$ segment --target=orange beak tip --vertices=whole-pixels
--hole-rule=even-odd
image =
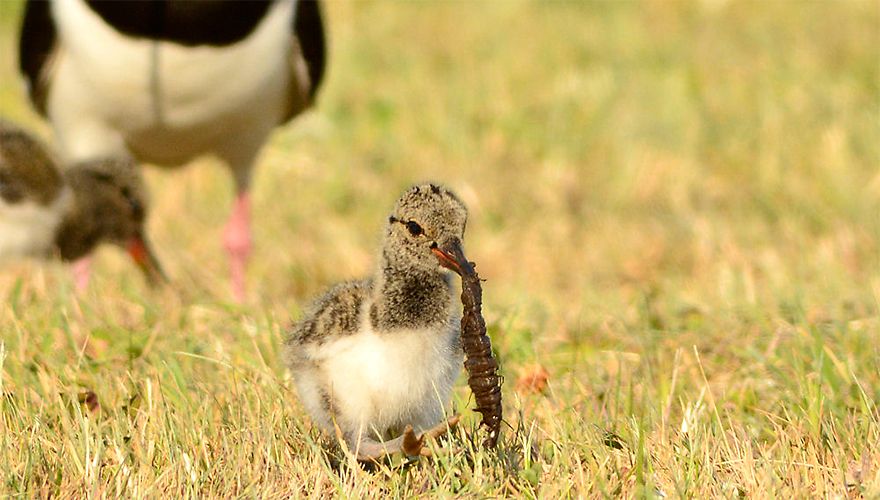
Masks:
[[[140,237],[134,237],[128,243],[126,249],[132,259],[144,274],[151,285],[154,285],[168,281],[158,261],[149,248],[144,240]]]
[[[438,248],[432,248],[432,251],[438,259],[441,266],[451,270],[460,275],[462,274],[462,267],[454,257],[446,252]]]

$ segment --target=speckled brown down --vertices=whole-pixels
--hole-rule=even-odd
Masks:
[[[0,118],[0,201],[8,205],[30,201],[43,206],[49,205],[59,196],[64,185],[54,159],[46,148],[18,126]]]

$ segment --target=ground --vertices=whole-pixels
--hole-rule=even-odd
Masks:
[[[107,247],[97,253],[89,291],[75,295],[69,270],[60,263],[5,263],[0,270],[0,492],[17,496],[305,496],[402,497],[438,493],[474,496],[879,497],[880,493],[880,57],[880,4],[872,1],[726,2],[512,2],[329,2],[330,68],[316,109],[274,135],[259,161],[254,184],[255,244],[247,303],[232,304],[220,234],[232,200],[231,177],[209,158],[177,171],[145,169],[153,200],[148,229],[173,284],[151,291],[119,250]],[[371,273],[384,219],[403,188],[428,179],[449,184],[471,209],[465,245],[484,279],[486,319],[504,376],[506,431],[497,453],[473,447],[482,437],[464,376],[454,392],[464,423],[434,459],[364,471],[341,459],[306,416],[280,359],[283,332],[314,296],[334,282]],[[29,108],[15,71],[15,37],[21,4],[2,0],[0,11],[0,112],[49,139],[48,129]]]

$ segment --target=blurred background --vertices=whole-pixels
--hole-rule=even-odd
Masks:
[[[465,244],[486,280],[488,318],[563,342],[599,335],[608,322],[638,323],[645,306],[675,317],[649,317],[659,328],[700,313],[814,309],[838,318],[876,315],[880,250],[880,16],[876,2],[710,2],[329,2],[324,5],[329,42],[329,72],[315,109],[276,133],[256,165],[254,186],[255,250],[249,276],[256,301],[294,316],[303,302],[332,282],[371,273],[385,216],[404,187],[426,179],[449,184],[472,210]],[[231,177],[219,163],[207,158],[179,171],[146,168],[153,204],[149,228],[163,262],[179,288],[202,301],[227,301],[225,255],[217,243],[232,197]],[[2,1],[0,109],[5,116],[26,125],[51,142],[48,128],[30,109],[16,65],[21,2]],[[94,290],[112,291],[117,286],[141,287],[139,276],[116,248],[105,248],[97,259]],[[6,290],[17,276],[13,268],[0,278]],[[614,331],[614,342],[640,342]],[[35,267],[27,265],[18,277],[30,275]]]
[[[315,111],[276,133],[255,169],[256,252],[251,273],[257,295],[270,299],[307,296],[330,280],[369,271],[384,214],[404,187],[426,179],[447,183],[459,192],[473,211],[467,242],[485,277],[500,284],[491,295],[511,308],[537,304],[554,310],[553,317],[576,316],[594,299],[610,300],[634,287],[699,287],[704,294],[768,294],[798,286],[831,286],[817,275],[864,284],[877,257],[880,139],[878,6],[873,2],[708,2],[499,2],[469,3],[329,2],[325,7],[330,44],[329,73]],[[150,228],[171,273],[212,290],[224,264],[216,243],[232,195],[228,173],[208,160],[178,171],[147,170],[154,199]],[[15,66],[21,2],[3,1],[0,110],[49,138],[47,127],[31,111]]]
[[[822,309],[836,317],[875,315],[880,235],[880,21],[876,2],[709,2],[329,2],[324,6],[329,37],[329,71],[315,110],[276,133],[257,164],[254,188],[256,248],[250,273],[254,296],[293,314],[301,303],[331,282],[371,272],[385,216],[402,189],[429,179],[451,185],[472,210],[466,243],[487,282],[488,316],[522,322],[523,328],[568,341],[608,319],[637,318],[639,305],[658,300],[669,314],[741,307],[774,311],[789,306]],[[146,168],[153,204],[149,227],[166,267],[178,285],[203,300],[225,300],[225,256],[217,243],[232,196],[231,176],[218,164],[207,158],[186,169],[168,171]],[[46,125],[30,109],[15,65],[21,2],[2,1],[0,110],[51,141]],[[115,248],[99,251],[94,288],[103,291],[140,278]]]
[[[677,349],[699,346],[717,397],[774,411],[799,399],[797,386],[787,392],[759,382],[770,378],[783,386],[813,359],[812,337],[795,335],[792,325],[819,325],[837,358],[872,387],[880,387],[876,341],[880,287],[880,7],[876,1],[795,1],[401,2],[363,0],[324,3],[329,43],[329,69],[315,109],[275,133],[254,170],[255,249],[250,270],[252,305],[237,309],[228,303],[225,256],[217,243],[232,199],[231,177],[210,158],[173,172],[146,168],[153,204],[148,228],[177,292],[149,292],[122,253],[109,247],[98,253],[91,293],[95,298],[81,331],[127,329],[138,339],[151,339],[156,330],[187,332],[162,342],[220,357],[231,355],[242,331],[264,332],[267,347],[309,299],[332,282],[371,273],[386,215],[405,186],[428,179],[450,185],[471,209],[465,245],[485,279],[485,313],[511,383],[523,367],[537,362],[549,368],[557,390],[589,405],[622,370],[606,353],[622,353],[638,367],[631,370],[635,394],[664,395],[643,383],[672,364]],[[20,2],[1,1],[0,12],[0,112],[49,138],[48,129],[29,108],[15,65]],[[69,277],[61,266],[8,265],[0,276],[0,296],[15,296],[33,309],[18,314],[24,323],[66,301],[53,291],[69,289]],[[781,359],[774,352],[801,345],[804,352]],[[841,413],[849,397],[841,374]],[[242,311],[255,320],[229,324]]]
[[[862,281],[877,250],[880,142],[878,132],[878,8],[875,2],[709,2],[498,2],[470,3],[330,2],[325,6],[330,42],[329,74],[314,112],[278,132],[258,163],[255,185],[258,248],[253,269],[258,295],[271,298],[309,294],[325,280],[368,272],[383,215],[406,185],[428,179],[452,185],[473,210],[468,241],[484,275],[501,283],[498,300],[551,303],[561,293],[567,310],[589,299],[591,291],[669,284],[703,286],[725,274],[749,276],[755,288],[788,286],[775,271],[791,268],[784,281],[816,274]],[[215,246],[231,196],[228,174],[209,160],[179,171],[148,170],[153,196],[152,232],[172,274],[189,274],[202,283],[221,272],[223,255]],[[49,137],[46,127],[29,108],[15,65],[20,2],[2,2],[1,113]]]

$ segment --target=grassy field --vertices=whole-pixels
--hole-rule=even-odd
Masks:
[[[327,7],[331,53],[329,73],[316,110],[275,134],[259,161],[254,188],[256,249],[249,272],[250,298],[244,306],[231,303],[220,233],[232,198],[231,177],[209,158],[177,172],[146,169],[153,201],[149,229],[174,284],[151,291],[118,249],[99,250],[90,290],[76,296],[68,270],[61,263],[8,263],[0,271],[0,496],[410,496],[426,494],[545,497],[880,497],[880,5],[873,1],[704,2],[331,2]],[[475,450],[470,443],[481,436],[463,376],[454,396],[465,422],[436,459],[367,471],[327,458],[328,442],[307,419],[279,357],[284,330],[314,295],[333,282],[371,273],[383,222],[398,194],[411,183],[431,179],[452,186],[472,210],[465,244],[485,279],[485,314],[503,370],[507,430],[498,454]],[[48,130],[27,105],[14,68],[19,4],[0,0],[0,112],[48,138]],[[544,367],[549,383],[539,392],[518,381]]]

